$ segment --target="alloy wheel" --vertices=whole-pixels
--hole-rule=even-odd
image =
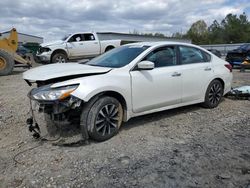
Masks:
[[[96,119],[95,124],[97,133],[103,136],[109,135],[113,133],[117,128],[119,125],[119,111],[118,107],[114,104],[108,104],[104,106],[103,106],[99,112]]]
[[[211,88],[209,92],[208,98],[210,103],[213,105],[214,105],[218,104],[222,96],[222,89],[219,83],[214,83]]]
[[[59,55],[56,59],[56,63],[66,63],[66,61],[64,57],[60,55],[60,57]]]

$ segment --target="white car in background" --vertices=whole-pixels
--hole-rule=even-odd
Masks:
[[[51,120],[66,120],[70,121],[77,120],[80,124],[83,135],[89,135],[93,140],[102,141],[109,139],[117,133],[123,121],[127,121],[133,117],[178,107],[197,103],[201,103],[208,108],[213,108],[217,106],[223,96],[231,89],[232,73],[231,65],[203,48],[191,44],[172,42],[145,42],[143,43],[135,43],[116,48],[92,60],[85,64],[78,63],[56,64],[38,67],[25,72],[23,77],[29,84],[36,83],[38,87],[30,91],[29,97],[39,103],[44,112],[50,116]]]
[[[41,43],[37,53],[36,56],[39,62],[44,63],[65,63],[70,60],[80,59],[87,58],[92,58],[97,56],[112,49],[120,46],[121,44],[121,40],[99,40],[98,36],[96,33],[88,32],[79,32],[81,33],[77,33],[71,34],[65,37],[61,40],[47,43]]]

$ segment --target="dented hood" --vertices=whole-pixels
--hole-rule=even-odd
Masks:
[[[40,44],[40,46],[45,47],[47,47],[53,45],[60,45],[64,43],[64,41],[60,40],[56,40],[58,41],[53,41],[45,43]]]
[[[27,80],[31,82],[34,81],[44,81],[59,78],[74,76],[80,75],[84,76],[85,74],[88,75],[98,74],[105,73],[111,70],[111,68],[105,67],[99,67],[76,63],[63,63],[59,64],[56,64],[46,65],[34,68],[31,69],[23,73],[23,79]]]

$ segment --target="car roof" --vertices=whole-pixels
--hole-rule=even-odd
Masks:
[[[125,45],[132,46],[136,46],[134,45],[139,46],[137,45],[142,46],[146,46],[155,47],[165,45],[182,45],[195,47],[202,48],[200,47],[199,46],[188,43],[181,42],[171,41],[160,41],[158,42],[139,42],[127,44]]]
[[[147,46],[154,48],[155,48],[167,45],[181,45],[193,47],[200,49],[203,51],[204,51],[213,56],[216,56],[213,53],[204,48],[197,45],[196,45],[189,43],[182,42],[170,41],[160,41],[158,42],[143,42],[131,43],[124,45],[127,46]]]

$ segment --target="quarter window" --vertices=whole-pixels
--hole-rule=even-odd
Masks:
[[[155,67],[161,67],[168,66],[172,66],[177,64],[176,57],[176,50],[174,46],[170,46],[166,47],[162,47],[155,50],[146,56],[147,57],[143,59],[146,60],[153,62],[154,64],[155,62]]]
[[[181,46],[179,47],[180,51],[180,59],[182,64],[188,64],[197,63],[206,62],[210,61],[210,56],[204,52],[199,49],[191,47],[185,46]]]

